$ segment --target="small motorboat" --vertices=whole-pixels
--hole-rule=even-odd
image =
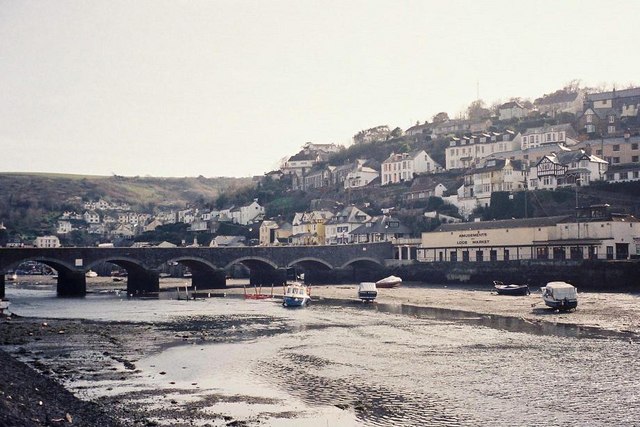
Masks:
[[[528,284],[504,284],[503,282],[495,280],[493,281],[496,292],[500,295],[523,296],[530,294],[530,290]]]
[[[92,270],[90,268],[85,274],[86,277],[89,278],[93,278],[98,277],[98,274]]]
[[[392,275],[375,282],[375,283],[378,288],[393,288],[398,287],[402,283],[402,279],[399,277]]]
[[[5,275],[5,280],[8,281],[16,281],[17,279],[18,278],[16,273],[14,272],[10,272]]]
[[[286,285],[283,300],[283,306],[288,307],[302,307],[308,304],[310,300],[309,288],[298,282],[293,282],[293,283]]]
[[[377,292],[376,283],[372,282],[361,282],[358,287],[358,297],[364,302],[373,302],[377,296]]]
[[[578,304],[576,287],[568,283],[560,281],[555,281],[553,282],[549,282],[546,286],[541,288],[543,299],[546,305],[554,309],[565,311],[576,308]]]
[[[4,299],[0,299],[0,314],[3,314],[4,310],[8,309],[9,305],[10,305],[9,301]]]

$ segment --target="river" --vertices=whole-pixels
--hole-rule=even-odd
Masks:
[[[56,298],[52,286],[7,287],[13,313],[44,318],[86,319],[103,322],[134,322],[149,328],[168,323],[182,324],[184,330],[194,321],[209,334],[201,340],[171,341],[136,359],[136,372],[124,381],[83,379],[67,383],[68,387],[85,398],[97,400],[116,397],[130,404],[149,408],[176,405],[175,418],[157,418],[159,425],[225,425],[225,420],[239,420],[244,425],[289,426],[557,426],[575,425],[604,426],[640,425],[640,348],[637,342],[613,334],[587,333],[560,326],[529,330],[525,322],[492,321],[484,317],[443,310],[411,309],[381,304],[363,304],[353,301],[316,301],[304,309],[286,309],[277,301],[250,301],[235,297],[188,301],[172,299],[131,299],[117,292],[95,292],[80,300]],[[233,331],[231,339],[219,340],[220,324]]]

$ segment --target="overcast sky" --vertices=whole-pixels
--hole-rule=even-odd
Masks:
[[[515,96],[533,99],[563,87],[568,81],[579,79],[586,85],[639,83],[638,24],[640,1],[359,1],[337,0],[308,1],[246,0],[210,1],[110,0],[46,1],[0,0],[0,171],[20,171],[137,176],[257,176],[276,168],[280,158],[295,154],[305,142],[351,144],[351,137],[360,130],[383,124],[404,129],[443,110],[453,117],[479,96],[488,104]]]

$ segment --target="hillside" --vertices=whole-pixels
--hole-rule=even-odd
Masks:
[[[212,204],[222,191],[234,191],[252,184],[252,178],[228,178],[224,177],[212,178],[172,178],[66,175],[62,174],[0,173],[0,221],[15,230],[30,231],[36,233],[49,229],[54,219],[64,210],[79,210],[82,201],[103,199],[114,202],[127,203],[137,210],[150,211],[158,207],[184,208],[188,204]]]

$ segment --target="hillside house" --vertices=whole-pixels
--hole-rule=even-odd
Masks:
[[[564,89],[534,100],[534,105],[540,113],[553,117],[561,113],[569,113],[577,115],[583,111],[584,95],[584,91],[569,92]]]
[[[583,186],[588,185],[592,181],[604,179],[608,168],[608,163],[604,160],[596,156],[587,154],[583,149],[579,150],[548,155],[541,159],[536,166],[529,171],[529,189],[553,189],[565,186]]]
[[[398,239],[411,237],[411,230],[400,222],[398,219],[388,215],[383,215],[374,218],[357,228],[350,233],[354,243],[396,242]]]
[[[363,224],[371,220],[371,216],[354,206],[348,206],[343,209],[325,223],[325,244],[331,245],[338,244],[346,244],[353,243],[353,236],[351,232]]]
[[[74,228],[72,225],[71,221],[67,220],[58,220],[56,232],[56,234],[67,234],[74,230]]]
[[[640,181],[640,164],[629,164],[623,165],[610,166],[607,171],[606,176],[606,181],[611,183],[622,182]]]
[[[100,217],[98,213],[94,211],[90,210],[92,211],[87,211],[83,214],[83,218],[86,223],[89,224],[96,224],[100,223]]]
[[[34,239],[33,245],[37,248],[57,248],[61,246],[59,238],[57,236],[49,235],[47,236],[39,236]]]
[[[414,174],[423,173],[435,173],[443,168],[436,162],[422,148],[408,153],[391,154],[381,165],[381,185],[388,185],[413,180]]]
[[[371,168],[363,166],[359,166],[355,169],[348,173],[345,179],[344,184],[345,189],[353,188],[357,188],[366,186],[373,181],[379,177],[379,173],[375,170]]]
[[[317,210],[309,212],[296,213],[292,222],[292,231],[291,242],[295,245],[320,245],[325,243],[325,223],[333,217],[333,213],[329,211]]]
[[[520,136],[520,148],[523,150],[534,148],[549,144],[561,144],[569,146],[574,145],[578,142],[575,138],[576,133],[571,124],[561,124],[557,125],[550,125],[534,128],[527,128]]]
[[[365,130],[359,132],[353,136],[353,140],[354,144],[364,144],[373,142],[378,141],[385,141],[390,138],[391,131],[387,125],[381,125]]]
[[[630,164],[640,164],[640,136],[632,136],[627,132],[624,137],[608,138],[602,138],[598,140],[588,140],[576,145],[576,148],[583,148],[589,154],[593,154],[604,159],[612,166]]]
[[[499,120],[510,120],[515,118],[520,119],[527,116],[529,110],[516,101],[512,101],[503,104],[498,107],[499,116]]]
[[[290,239],[292,234],[292,225],[285,221],[265,220],[260,224],[259,235],[259,244],[262,246],[269,246],[286,244],[290,243]]]
[[[489,207],[492,193],[498,191],[520,191],[524,189],[526,185],[526,171],[521,161],[506,159],[495,159],[487,159],[480,165],[465,175],[465,185],[470,188],[465,193],[471,197],[475,197],[479,206]]]
[[[447,188],[440,177],[436,175],[422,175],[416,177],[413,181],[409,190],[405,191],[402,196],[405,201],[409,202],[421,200],[426,201],[431,197],[442,197],[447,190]]]
[[[483,159],[497,153],[512,151],[520,148],[520,143],[516,140],[514,131],[507,130],[501,133],[495,132],[475,134],[459,137],[455,137],[451,138],[449,145],[445,150],[446,166],[447,170],[472,168]]]

